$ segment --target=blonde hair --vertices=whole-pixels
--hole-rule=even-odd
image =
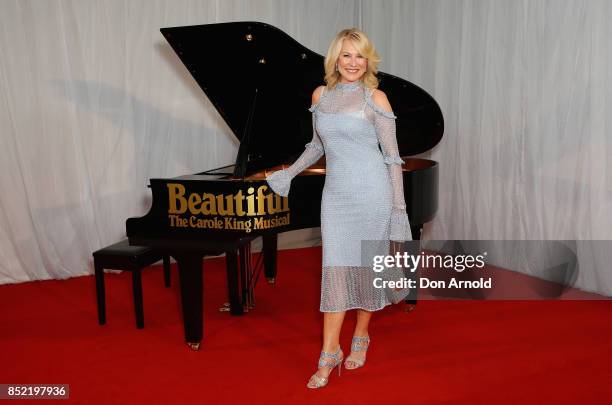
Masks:
[[[367,58],[367,69],[361,79],[366,87],[373,89],[378,88],[377,69],[380,58],[374,46],[365,33],[356,28],[343,29],[338,33],[330,45],[324,62],[325,74],[325,81],[328,88],[332,88],[340,81],[340,73],[336,70],[336,66],[342,47],[344,40],[350,40],[361,56]]]

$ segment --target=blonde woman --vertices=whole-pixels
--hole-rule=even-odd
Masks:
[[[324,313],[323,332],[323,344],[317,371],[308,382],[308,388],[320,388],[327,385],[330,373],[337,366],[339,375],[343,362],[346,369],[354,369],[364,366],[370,338],[368,328],[372,313],[391,303],[384,290],[374,288],[372,268],[362,264],[361,251],[362,241],[399,241],[411,239],[403,194],[401,160],[398,151],[395,129],[395,117],[385,94],[377,89],[378,81],[376,77],[379,58],[373,45],[365,34],[356,28],[342,30],[331,43],[325,59],[325,85],[314,90],[312,97],[313,137],[303,153],[291,167],[267,176],[268,183],[275,192],[283,196],[288,195],[292,178],[314,163],[325,153],[326,157],[326,176],[321,208],[321,229],[323,245],[323,262],[320,311]],[[357,316],[350,353],[345,360],[338,339],[347,310],[356,310]]]

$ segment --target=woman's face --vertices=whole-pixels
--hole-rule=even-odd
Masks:
[[[350,40],[343,40],[343,43],[340,54],[338,58],[337,65],[340,76],[340,83],[349,83],[360,79],[365,74],[367,67],[367,59],[361,55],[359,53]]]

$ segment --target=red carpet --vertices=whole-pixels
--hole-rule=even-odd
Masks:
[[[390,307],[375,315],[371,330],[372,343],[365,368],[332,375],[328,388],[310,391],[304,385],[315,368],[320,345],[321,316],[318,310],[320,248],[279,252],[279,273],[275,287],[261,281],[257,288],[257,309],[240,318],[216,311],[226,298],[223,258],[205,261],[205,337],[201,351],[192,353],[184,343],[179,310],[178,280],[173,268],[173,288],[164,289],[160,266],[144,271],[145,330],[135,329],[129,274],[107,274],[107,326],[98,326],[93,277],[0,286],[0,383],[70,383],[70,403],[273,403],[328,402],[357,404],[366,402],[401,403],[604,403],[612,394],[612,338],[612,301],[420,301],[416,312],[404,314],[402,306]],[[343,350],[348,351],[354,317],[350,314],[342,338]]]

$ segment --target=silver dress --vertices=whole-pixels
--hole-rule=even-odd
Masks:
[[[318,103],[309,109],[313,114],[313,137],[303,153],[290,168],[272,173],[266,179],[271,188],[282,196],[288,196],[291,179],[313,164],[325,153],[326,159],[326,174],[321,205],[321,230],[323,246],[323,261],[320,311],[325,312],[336,312],[359,308],[371,311],[379,310],[392,302],[383,289],[375,288],[373,282],[377,275],[370,266],[364,265],[362,258],[362,241],[381,241],[376,249],[388,254],[390,241],[403,241],[411,239],[409,224],[406,212],[403,191],[401,160],[398,150],[395,129],[395,117],[393,113],[382,110],[371,99],[373,90],[364,87],[362,81],[347,84],[339,83],[332,89],[324,88]]]

